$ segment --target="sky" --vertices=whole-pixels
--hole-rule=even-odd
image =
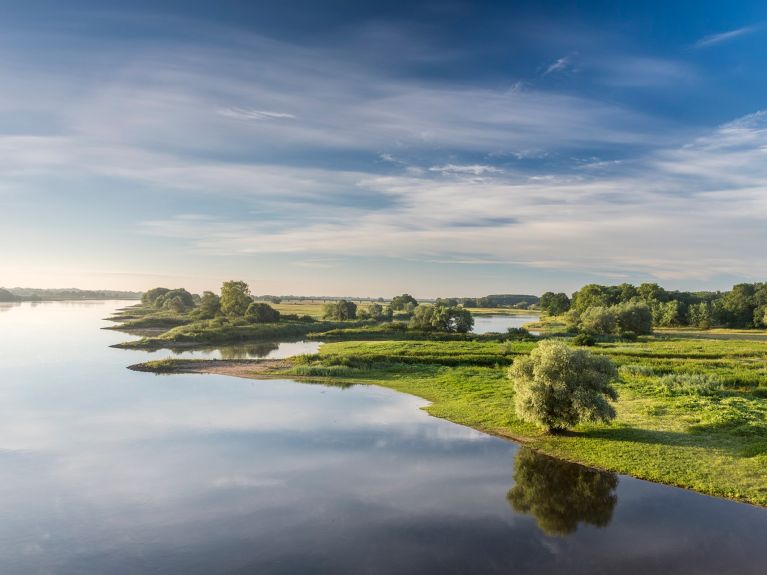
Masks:
[[[725,289],[739,281],[764,281],[767,264],[767,2],[526,2],[294,0],[264,1],[0,1],[0,285],[144,290],[158,285],[212,290],[228,279],[245,279],[255,294],[390,296],[405,291],[421,297],[572,291],[586,283],[657,282],[671,289]]]

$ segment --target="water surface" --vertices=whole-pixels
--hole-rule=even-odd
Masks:
[[[473,332],[478,334],[491,333],[504,333],[510,328],[520,328],[529,323],[539,321],[539,315],[528,314],[524,315],[474,315],[474,327]]]
[[[126,365],[158,355],[108,348],[126,336],[100,328],[119,302],[6,305],[0,308],[0,574],[79,574],[459,574],[762,574],[767,563],[767,511],[537,456],[510,443],[426,415],[421,399],[374,387],[354,386],[346,389],[284,381],[258,381],[203,375],[158,376],[125,370]]]

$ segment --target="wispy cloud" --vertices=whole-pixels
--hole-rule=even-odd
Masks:
[[[439,166],[433,166],[429,168],[429,171],[447,174],[466,174],[478,176],[489,174],[498,174],[503,172],[503,170],[494,166],[488,165],[478,165],[480,164],[466,165],[447,164]]]
[[[250,120],[288,119],[296,119],[295,115],[289,113],[263,110],[238,108],[222,108],[216,111],[219,115],[230,118]]]
[[[542,76],[547,76],[553,73],[563,72],[573,67],[574,55],[570,54],[562,57],[558,59],[547,67]]]
[[[701,38],[694,43],[695,48],[703,48],[724,43],[734,39],[740,37],[750,34],[757,30],[758,26],[747,26],[719,33],[712,34]]]

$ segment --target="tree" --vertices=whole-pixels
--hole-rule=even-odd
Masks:
[[[536,453],[532,449],[521,447],[516,455],[514,476],[515,486],[507,493],[507,499],[515,511],[534,516],[541,531],[552,536],[566,536],[576,531],[580,522],[598,527],[605,527],[610,523],[617,498],[615,491],[619,481],[615,474],[594,469]]]
[[[664,302],[668,300],[668,292],[656,283],[644,283],[639,286],[638,291],[640,297],[645,300],[646,303],[651,304],[654,302]]]
[[[676,299],[670,301],[654,303],[652,308],[653,314],[653,320],[655,325],[661,327],[670,327],[684,324],[685,315],[682,303]]]
[[[542,310],[550,315],[555,316],[562,315],[570,309],[570,300],[565,293],[561,293],[546,292],[541,296],[539,304]]]
[[[252,302],[249,305],[244,315],[245,319],[252,323],[272,323],[280,321],[280,312],[276,310],[266,303],[260,302]]]
[[[390,304],[391,309],[394,311],[411,311],[416,306],[418,306],[418,302],[414,297],[409,294],[403,294],[393,298]],[[407,308],[409,304],[411,307]]]
[[[344,320],[356,319],[357,309],[357,305],[353,302],[341,299],[335,302],[328,303],[323,306],[323,317],[327,319]]]
[[[141,300],[143,304],[148,305],[155,305],[156,300],[160,297],[164,295],[171,290],[168,288],[161,287],[157,287],[149,290],[143,294]]]
[[[377,303],[372,303],[366,308],[358,310],[357,315],[359,318],[366,319],[368,318],[377,321],[383,321],[390,320],[392,315],[391,309],[388,305],[386,308]]]
[[[181,313],[195,307],[194,297],[186,289],[178,288],[166,292],[155,299],[154,306],[159,308],[168,309]]]
[[[702,329],[709,329],[712,325],[712,312],[711,305],[707,302],[702,302],[688,306],[687,321],[690,326],[696,327]]]
[[[211,291],[205,291],[202,295],[198,308],[200,317],[204,319],[211,319],[219,313],[220,309],[220,297]]]
[[[652,313],[648,305],[642,302],[634,302],[628,301],[612,307],[610,310],[615,315],[617,324],[620,332],[632,332],[638,335],[646,335],[652,333],[653,319]]]
[[[537,425],[551,432],[558,432],[576,425],[581,421],[608,422],[615,417],[615,410],[608,401],[617,399],[617,393],[610,384],[617,376],[615,365],[607,357],[591,354],[584,350],[574,350],[561,342],[550,340],[539,343],[529,356],[515,361],[508,372],[514,384],[515,394],[514,402],[516,414],[520,419]]]
[[[581,331],[589,334],[598,335],[611,334],[616,330],[617,324],[617,319],[615,314],[610,308],[601,306],[588,307],[580,316],[578,326]]]
[[[438,305],[424,304],[426,305],[419,305],[415,310],[409,325],[411,328],[426,331],[439,331],[444,332],[467,333],[473,328],[474,321],[471,312],[467,309],[455,306],[450,307]]]
[[[252,301],[248,284],[243,281],[227,281],[222,284],[220,302],[220,308],[223,313],[230,317],[240,317],[244,315],[248,307]]]

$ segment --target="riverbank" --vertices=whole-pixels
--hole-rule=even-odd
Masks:
[[[546,454],[651,481],[692,489],[697,492],[767,506],[767,487],[763,480],[767,473],[767,382],[764,345],[757,342],[673,339],[651,337],[635,343],[606,343],[590,349],[609,356],[620,366],[616,421],[609,425],[582,425],[567,435],[553,437],[515,418],[513,411],[513,390],[506,376],[506,368],[516,355],[529,353],[534,342],[342,342],[325,344],[317,355],[273,361],[165,361],[142,364],[141,369],[163,373],[212,373],[250,378],[284,377],[330,384],[375,384],[421,397],[432,403],[425,410],[434,416],[514,440]]]

